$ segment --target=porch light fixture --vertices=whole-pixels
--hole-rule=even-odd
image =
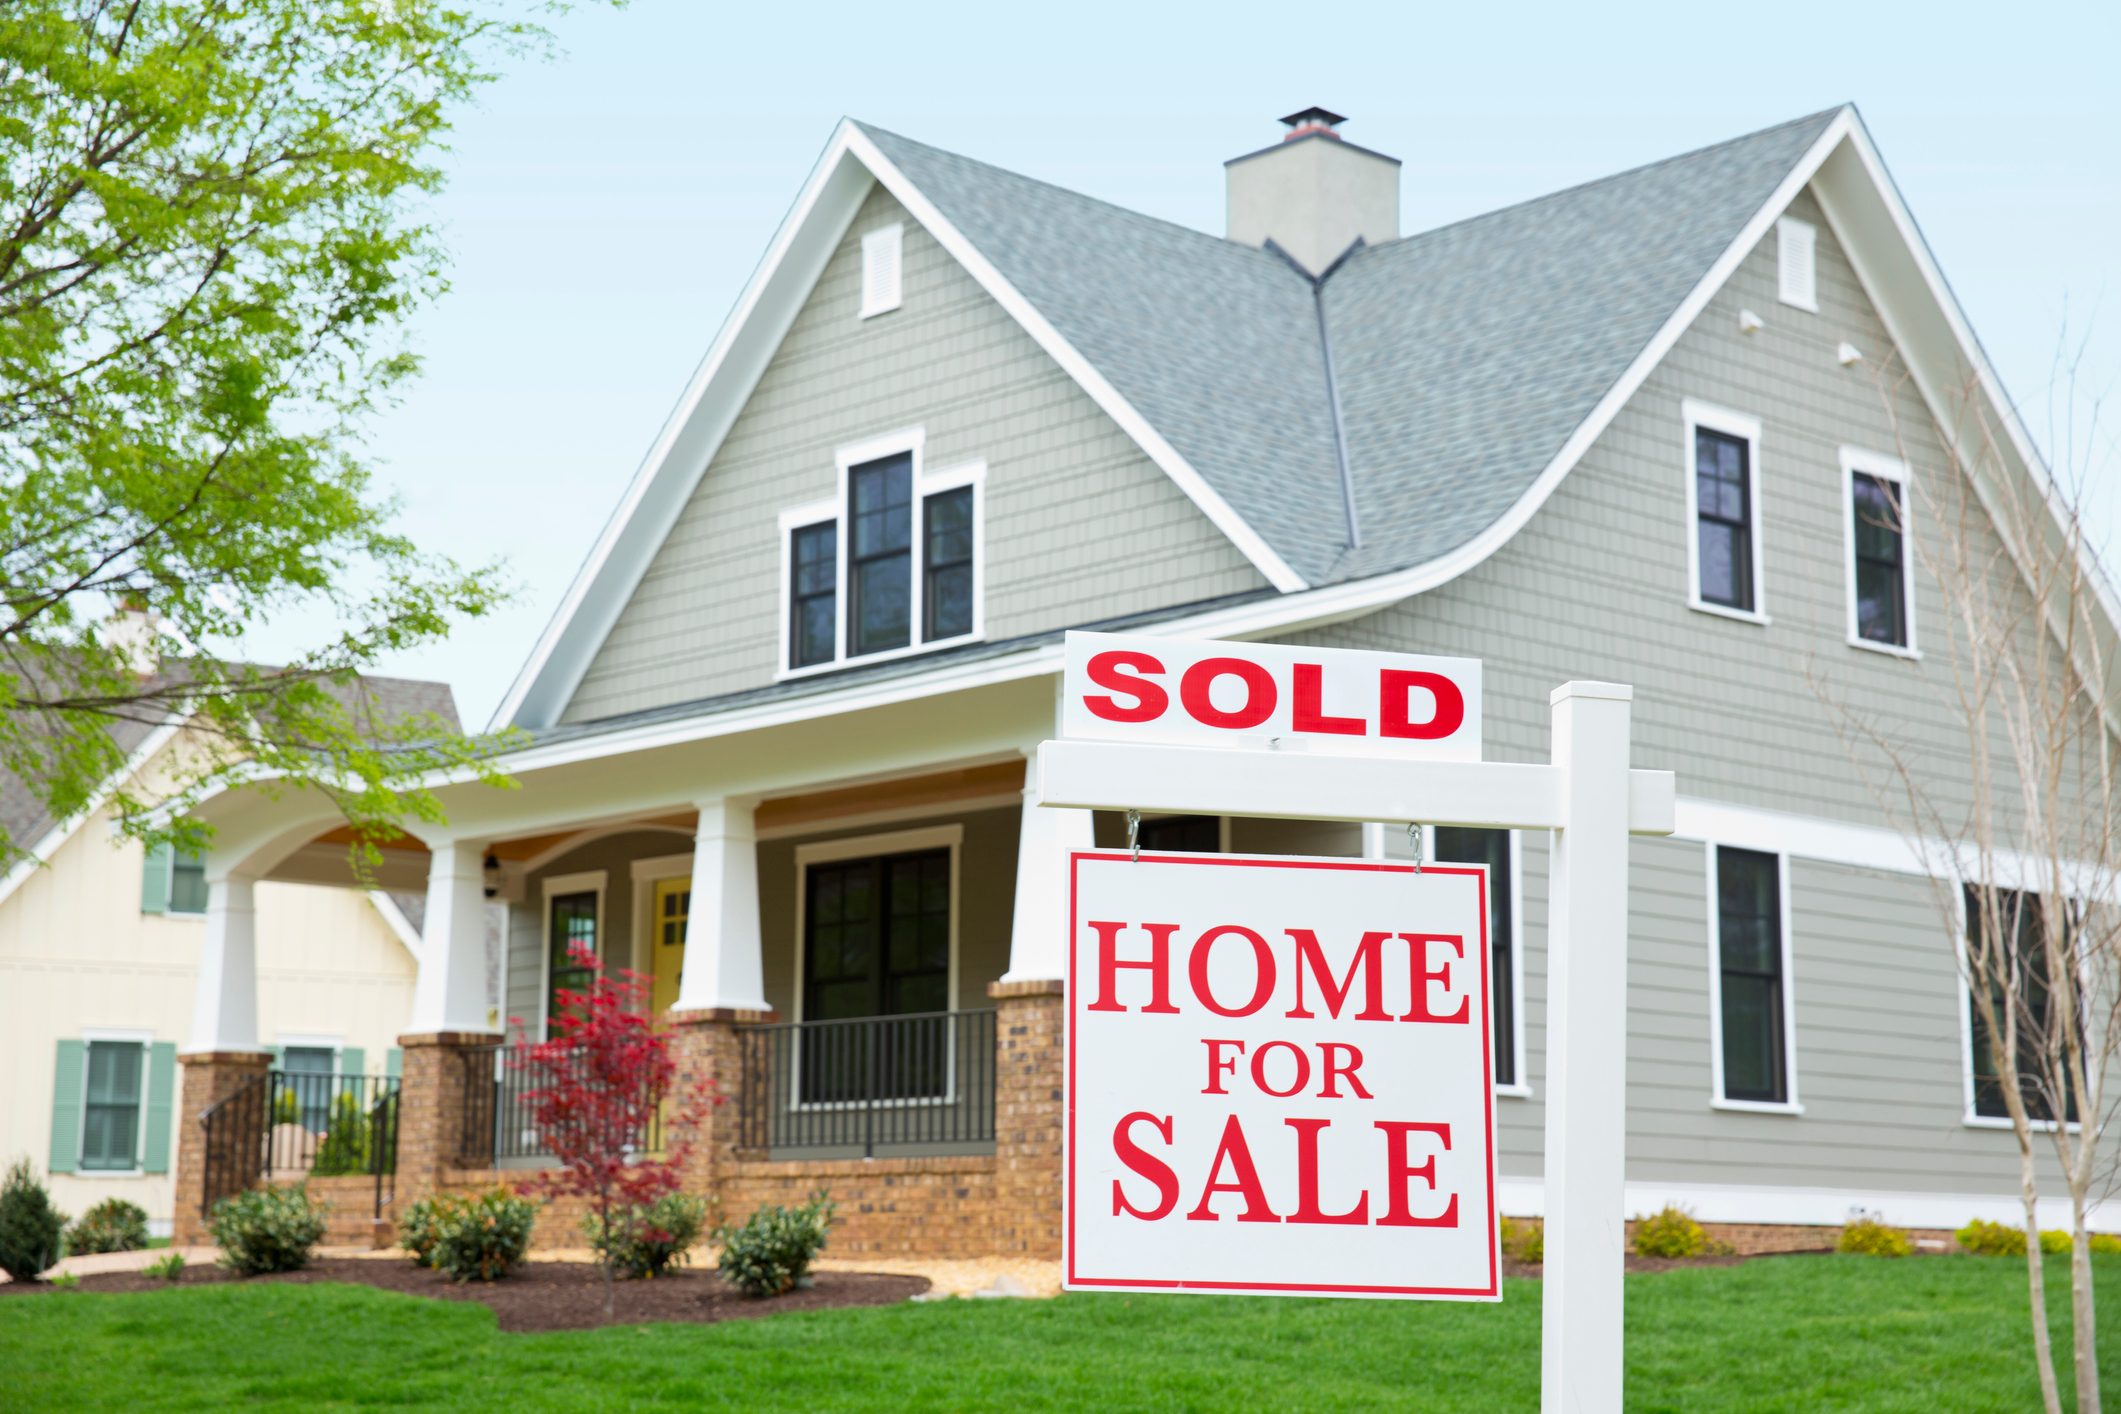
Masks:
[[[490,900],[498,896],[502,880],[500,861],[494,853],[487,852],[482,863],[482,872],[484,887],[484,896]]]

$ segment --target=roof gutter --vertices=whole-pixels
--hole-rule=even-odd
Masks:
[[[1336,368],[1323,295],[1325,281],[1366,243],[1359,235],[1320,275],[1313,276],[1285,250],[1270,238],[1264,248],[1279,256],[1309,282],[1312,287],[1325,386],[1332,425],[1334,445],[1349,549],[1359,548],[1362,544],[1341,399],[1338,392]]]

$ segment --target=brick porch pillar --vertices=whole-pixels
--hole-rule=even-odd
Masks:
[[[1063,1051],[1065,1031],[1064,987],[1058,979],[992,983],[988,993],[997,1004],[996,1113],[996,1240],[1001,1253],[1058,1261],[1062,1250]]]
[[[174,1180],[173,1243],[179,1246],[209,1242],[203,1206],[205,1186],[206,1135],[203,1121],[205,1112],[247,1083],[264,1075],[271,1064],[269,1053],[230,1050],[192,1052],[181,1055],[182,1073],[179,1135]]]
[[[399,1036],[402,1053],[394,1201],[395,1212],[439,1190],[443,1170],[457,1166],[464,1157],[468,1083],[475,1074],[481,1081],[491,1078],[491,1050],[501,1038],[493,1033],[442,1031]]]
[[[719,1200],[720,1182],[733,1160],[741,1136],[742,1093],[741,1030],[744,1025],[770,1022],[776,1017],[774,1012],[746,1009],[712,1008],[668,1012],[680,1092],[705,1081],[722,1102],[711,1105],[693,1139],[693,1148],[685,1168],[683,1184],[685,1192]]]

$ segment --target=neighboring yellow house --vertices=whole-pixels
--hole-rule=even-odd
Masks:
[[[32,855],[0,879],[0,1166],[26,1155],[69,1216],[114,1195],[141,1206],[158,1236],[170,1232],[177,1130],[178,1052],[190,1035],[207,903],[203,861],[115,837],[106,807],[69,822],[54,822],[17,782],[0,776],[0,828]],[[417,967],[419,898],[277,881],[258,885],[257,1008],[261,1039],[286,1071],[346,1076],[397,1073],[396,1037],[407,1025]],[[131,752],[126,771],[151,774],[178,739],[174,729],[121,723],[114,729]],[[374,688],[455,717],[446,686],[370,679]]]

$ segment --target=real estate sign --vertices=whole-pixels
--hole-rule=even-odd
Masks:
[[[1065,1285],[1082,1289],[1181,1290],[1474,1300],[1499,1300],[1485,872],[1481,867],[1370,861],[1084,851],[1071,855],[1068,979]]]

